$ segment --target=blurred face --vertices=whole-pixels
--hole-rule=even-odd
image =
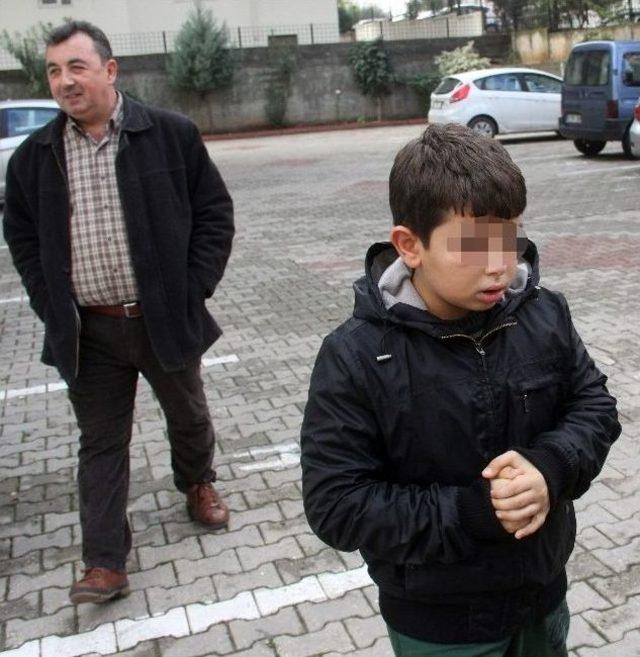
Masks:
[[[424,246],[420,239],[405,226],[395,226],[392,231],[391,239],[406,265],[414,270],[413,283],[431,313],[442,319],[460,319],[472,311],[488,310],[502,299],[515,274],[519,252],[524,250],[525,243],[520,219],[506,220],[490,216],[482,217],[467,217],[450,212],[449,218],[432,232],[428,247]]]
[[[86,129],[107,123],[115,104],[115,94],[114,85],[117,73],[117,66],[114,59],[103,61],[97,52],[92,39],[85,33],[76,33],[62,43],[48,47],[46,53],[46,62],[48,81],[52,95],[65,113],[72,117]]]

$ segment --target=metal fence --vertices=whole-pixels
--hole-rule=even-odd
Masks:
[[[450,9],[418,20],[400,20],[374,19],[358,23],[351,32],[341,36],[337,24],[310,23],[259,27],[251,26],[229,27],[227,33],[230,48],[243,48],[266,47],[279,44],[291,46],[336,43],[343,41],[376,39],[391,40],[426,39],[456,37],[473,37],[492,32],[508,32],[547,27],[550,31],[583,28],[597,28],[606,35],[606,29],[620,23],[640,21],[640,0],[616,0],[609,5],[606,11],[599,14],[590,9],[576,10],[574,1],[569,5],[566,0],[549,0],[542,8],[540,4],[530,4],[528,0],[515,0],[509,3],[509,11],[495,12],[486,0],[477,0],[478,5],[472,4],[475,0],[451,0]],[[123,33],[109,35],[115,56],[173,53],[177,31]],[[19,62],[0,48],[0,70],[20,69]]]
[[[226,29],[230,48],[241,48],[266,47],[279,44],[294,45],[309,45],[341,42],[341,37],[337,24],[310,23],[300,24],[269,26],[239,26]],[[108,35],[115,56],[162,54],[173,52],[178,30],[174,31],[124,33]],[[18,69],[21,65],[7,52],[0,48],[0,70]]]

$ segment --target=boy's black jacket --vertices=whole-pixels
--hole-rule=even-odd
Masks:
[[[355,314],[323,341],[312,376],[301,436],[304,508],[311,527],[322,540],[339,550],[360,550],[380,591],[382,614],[394,629],[423,640],[448,643],[490,641],[506,637],[534,615],[542,615],[562,600],[566,586],[564,567],[575,543],[575,518],[572,501],[584,493],[601,468],[611,444],[621,433],[614,400],[605,387],[606,377],[598,371],[573,326],[565,297],[539,287],[536,247],[530,242],[525,257],[533,267],[526,289],[486,313],[475,313],[459,322],[445,322],[400,302],[386,311],[376,281],[397,255],[389,244],[374,244],[366,256],[366,275],[355,283]],[[511,449],[518,451],[543,473],[550,492],[551,510],[541,530],[520,542],[505,531],[496,519],[481,471],[492,458]]]

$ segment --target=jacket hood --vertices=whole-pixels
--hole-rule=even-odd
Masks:
[[[390,242],[375,243],[368,250],[365,261],[365,275],[354,283],[355,303],[353,317],[375,323],[390,324],[400,324],[422,330],[438,337],[456,332],[473,333],[504,320],[514,312],[516,308],[530,298],[537,295],[539,279],[539,260],[537,248],[533,242],[527,240],[528,244],[517,273],[510,290],[503,302],[484,312],[473,312],[461,319],[451,320],[442,320],[429,312],[412,285],[404,285],[400,294],[389,304],[392,295],[385,291],[386,301],[379,286],[380,280],[386,272],[389,278],[389,270],[399,257],[395,249]]]

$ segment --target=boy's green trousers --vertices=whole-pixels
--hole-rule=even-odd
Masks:
[[[567,657],[566,641],[569,625],[569,611],[565,600],[559,607],[541,620],[528,625],[514,635],[500,641],[488,643],[446,644],[430,643],[408,637],[388,628],[391,644],[396,657]]]

